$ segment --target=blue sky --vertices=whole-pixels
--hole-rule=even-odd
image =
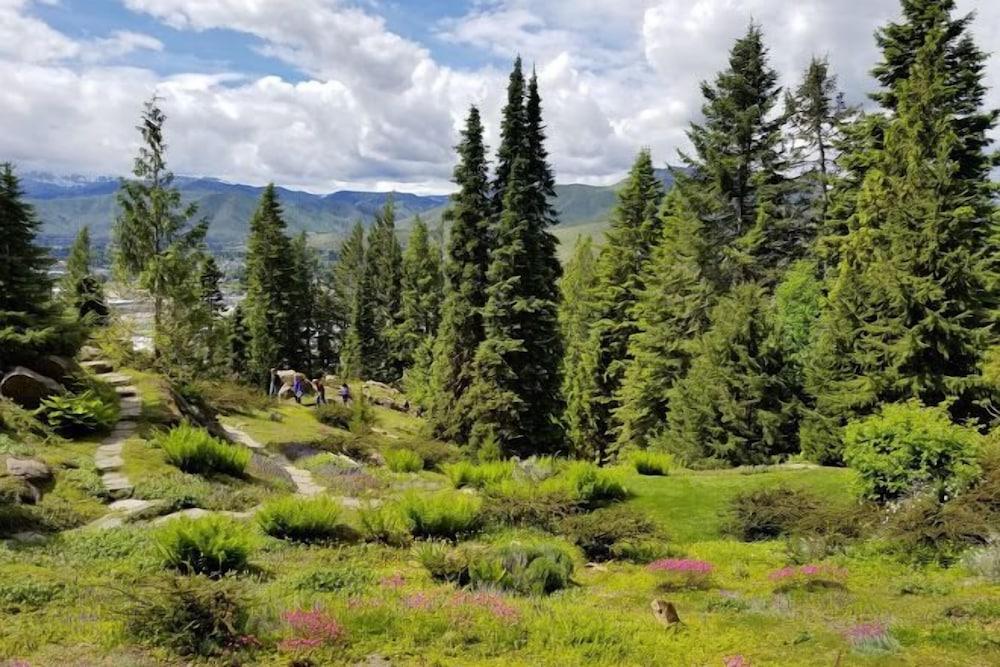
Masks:
[[[752,17],[763,25],[773,64],[785,85],[794,85],[813,54],[828,56],[849,101],[862,104],[873,85],[868,72],[878,57],[872,33],[899,12],[899,0],[483,0],[469,1],[309,0],[0,0],[0,160],[14,160],[21,168],[90,175],[126,174],[137,146],[134,124],[144,99],[157,93],[168,116],[169,162],[176,172],[254,184],[270,182],[320,193],[342,188],[448,192],[456,140],[470,103],[481,107],[490,144],[495,146],[507,72],[516,52],[539,72],[554,168],[560,182],[610,183],[622,177],[640,147],[651,147],[656,163],[670,163],[687,144],[685,128],[700,116],[699,82],[724,67],[727,50]],[[1000,53],[1000,1],[957,0],[961,12],[976,11],[975,33],[984,49]],[[993,87],[1000,83],[997,65],[991,62],[986,78]],[[990,104],[1000,105],[1000,96],[991,91]]]

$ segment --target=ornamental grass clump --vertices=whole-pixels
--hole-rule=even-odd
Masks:
[[[865,655],[882,655],[895,652],[900,648],[900,644],[891,634],[887,625],[879,622],[871,622],[855,625],[844,634],[853,652]]]
[[[776,592],[784,592],[795,589],[808,590],[815,590],[827,588],[845,588],[848,573],[846,569],[838,567],[820,564],[809,564],[798,566],[789,566],[770,572],[769,579],[776,584]]]
[[[661,582],[661,587],[665,590],[705,589],[710,585],[712,573],[714,569],[712,564],[705,561],[693,559],[671,559],[656,560],[647,566],[648,571],[656,574]]]
[[[155,438],[154,443],[162,449],[168,462],[186,473],[199,474],[223,474],[235,477],[243,477],[251,458],[251,452],[243,447],[226,443],[212,436],[206,430],[186,424],[182,424]]]
[[[306,542],[333,540],[346,537],[349,531],[341,521],[342,509],[339,503],[327,496],[321,495],[309,498],[290,496],[267,502],[257,515],[257,521],[263,531],[269,535],[282,539]]]
[[[666,453],[647,451],[641,451],[634,454],[628,459],[638,474],[648,476],[667,476],[675,466],[675,461],[672,455]]]
[[[445,539],[452,540],[473,533],[481,526],[480,513],[482,502],[478,497],[464,493],[450,491],[431,494],[409,494],[400,499],[396,505],[401,514],[409,522],[410,532],[415,538]]]
[[[415,473],[424,469],[424,461],[422,457],[412,450],[400,448],[386,451],[384,455],[385,462],[390,471],[400,473]]]
[[[209,516],[195,519],[184,517],[172,520],[157,531],[155,541],[162,558],[163,565],[185,573],[192,573],[218,577],[230,572],[247,570],[249,556],[255,544],[253,537],[244,526],[230,519],[217,516]]]
[[[516,465],[513,461],[493,461],[476,464],[466,461],[456,463],[443,466],[443,470],[454,488],[468,487],[481,489],[492,486],[513,478]]]

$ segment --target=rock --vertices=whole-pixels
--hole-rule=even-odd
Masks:
[[[85,369],[95,374],[101,374],[113,372],[113,367],[110,362],[103,360],[92,360],[90,361],[82,362],[81,366]]]
[[[114,387],[130,385],[132,381],[131,377],[121,373],[110,372],[99,374],[95,377],[99,380]]]
[[[0,395],[9,398],[22,407],[32,409],[39,407],[42,399],[51,395],[64,393],[65,389],[60,384],[54,380],[22,366],[18,366],[4,376],[0,382]]]
[[[47,543],[49,538],[43,534],[35,532],[19,532],[12,535],[11,540],[12,542],[24,545],[41,545]]]
[[[0,476],[0,503],[11,502],[18,502],[26,504],[36,504],[42,499],[42,494],[40,490],[33,485],[21,478],[10,476]]]
[[[52,471],[50,467],[43,462],[33,459],[20,459],[11,457],[7,459],[7,470],[10,475],[31,483],[38,482],[46,482],[52,479]]]
[[[80,350],[78,356],[81,361],[90,361],[98,359],[102,356],[101,350],[93,346],[83,346]]]
[[[682,624],[676,609],[675,605],[671,602],[660,600],[654,600],[651,605],[654,615],[659,622],[668,628],[675,629]]]
[[[66,358],[54,355],[47,355],[33,360],[25,365],[34,371],[59,383],[63,382],[67,376],[73,372],[74,368],[73,362]]]

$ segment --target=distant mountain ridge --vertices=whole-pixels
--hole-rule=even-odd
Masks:
[[[400,227],[405,231],[415,215],[422,215],[432,226],[437,224],[448,204],[449,195],[419,195],[402,192],[339,191],[328,194],[315,194],[277,187],[290,232],[306,231],[329,245],[337,242],[357,220],[369,223],[390,195],[394,198]],[[75,176],[62,177],[38,172],[26,172],[21,178],[27,198],[35,207],[43,224],[42,235],[56,239],[71,238],[84,224],[89,226],[93,237],[99,241],[109,239],[112,223],[117,212],[116,197],[120,179],[106,177],[94,178]],[[264,187],[224,182],[218,179],[177,176],[175,183],[185,202],[198,202],[199,214],[209,220],[209,241],[223,245],[241,245],[247,234],[250,220]],[[555,205],[562,229],[584,225],[599,232],[605,225],[615,204],[618,185],[604,186],[567,184],[556,186]],[[665,168],[658,173],[667,186],[673,181]]]

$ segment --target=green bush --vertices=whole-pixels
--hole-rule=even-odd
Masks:
[[[349,424],[349,430],[356,435],[362,435],[368,433],[375,421],[375,413],[368,400],[363,395],[363,393],[358,393],[351,403],[351,408],[352,412]]]
[[[411,539],[411,528],[407,518],[398,506],[392,504],[379,506],[370,505],[359,508],[358,513],[362,535],[366,541],[396,546],[402,546],[408,544]]]
[[[565,488],[547,489],[535,483],[507,480],[488,487],[485,491],[487,498],[482,510],[483,521],[485,525],[500,527],[504,526],[533,527],[552,532],[561,520],[579,511],[580,502],[570,496]]]
[[[336,402],[331,402],[323,405],[317,406],[314,413],[317,419],[322,423],[332,427],[344,430],[351,430],[351,422],[354,415],[354,411],[351,406]]]
[[[818,510],[821,504],[820,500],[809,492],[784,486],[775,486],[745,491],[738,494],[730,501],[725,533],[743,541],[754,541],[774,539],[794,533],[806,516]]]
[[[513,461],[495,461],[476,464],[466,461],[463,461],[443,466],[443,472],[449,479],[453,487],[457,488],[468,487],[482,489],[510,479],[514,476],[516,466]]]
[[[246,596],[238,582],[228,579],[216,581],[201,576],[187,577],[172,576],[162,581],[142,586],[133,599],[133,603],[126,618],[126,631],[138,641],[159,647],[163,647],[182,655],[216,656],[232,649],[241,638],[249,634],[249,616]]]
[[[423,470],[424,466],[424,462],[420,455],[408,449],[393,449],[385,452],[384,457],[387,466],[391,471],[399,473],[414,473]]]
[[[885,531],[905,560],[921,563],[933,562],[947,565],[956,562],[968,548],[987,544],[996,531],[996,523],[991,516],[981,511],[981,507],[955,499],[943,502],[935,493],[925,493],[905,500],[887,516]]]
[[[652,476],[667,476],[675,466],[675,462],[673,456],[668,453],[664,453],[648,451],[641,451],[633,454],[629,459],[630,463],[635,469],[638,474]]]
[[[480,499],[468,494],[457,492],[439,492],[431,494],[410,493],[401,498],[396,504],[401,514],[408,522],[411,534],[416,538],[453,539],[476,532],[481,523],[480,511],[482,503]]]
[[[21,582],[0,582],[0,610],[11,614],[34,610],[46,605],[61,594],[66,587],[61,583],[26,580]]]
[[[164,565],[183,572],[218,576],[234,571],[245,571],[248,567],[248,558],[255,545],[255,541],[244,526],[230,519],[217,516],[208,516],[195,519],[184,517],[171,520],[157,531],[155,540]]]
[[[374,577],[371,570],[363,563],[348,563],[335,567],[316,570],[306,573],[295,580],[294,585],[295,590],[328,593],[334,592],[355,595],[362,593],[374,583]]]
[[[251,457],[250,451],[243,447],[229,444],[215,438],[203,429],[186,424],[182,424],[155,438],[154,443],[164,451],[167,461],[184,472],[198,474],[224,474],[236,477],[243,476]]]
[[[580,548],[590,560],[599,562],[620,558],[628,560],[653,560],[663,555],[665,538],[656,524],[640,511],[627,507],[612,507],[569,517],[560,524],[558,532]]]
[[[206,478],[172,469],[168,469],[164,472],[136,479],[133,497],[151,500],[158,500],[171,510],[176,510],[196,507],[216,511],[245,511],[260,504],[273,494],[273,489],[262,483],[246,483],[227,477]]]
[[[514,541],[499,546],[463,545],[453,548],[439,542],[431,542],[419,545],[414,551],[415,557],[434,579],[477,588],[508,590],[527,595],[545,595],[569,586],[574,568],[572,555],[560,545],[546,542],[525,543]]]
[[[438,469],[446,464],[461,460],[461,450],[455,445],[436,440],[414,437],[403,440],[403,446],[417,453],[423,460],[425,469],[430,470]]]
[[[901,497],[920,487],[933,487],[941,496],[953,494],[967,485],[977,474],[976,458],[983,439],[974,429],[953,424],[944,407],[924,407],[914,400],[906,403],[885,405],[879,414],[848,424],[845,430],[844,461],[857,471],[862,495],[875,501],[886,501]]]
[[[274,407],[274,400],[257,388],[230,380],[196,380],[180,386],[179,391],[186,400],[204,405],[216,412],[226,415],[238,414],[247,415],[267,410]]]
[[[68,436],[80,436],[108,429],[116,421],[118,412],[116,406],[103,400],[94,391],[88,390],[78,394],[54,395],[43,399],[36,413],[39,418],[60,434]]]
[[[268,502],[256,515],[257,521],[264,532],[274,537],[305,542],[341,539],[349,535],[348,527],[341,522],[342,509],[338,502],[327,496],[319,495],[309,498],[290,496]]]
[[[543,487],[548,490],[565,491],[567,495],[589,506],[595,506],[623,500],[628,497],[628,492],[622,482],[618,472],[598,467],[593,463],[578,461],[569,465],[565,471],[543,483]]]
[[[417,544],[413,550],[413,556],[427,571],[435,580],[448,582],[460,585],[467,585],[471,579],[469,571],[473,547],[465,545],[458,548],[453,548],[446,543],[434,541],[428,541]]]

